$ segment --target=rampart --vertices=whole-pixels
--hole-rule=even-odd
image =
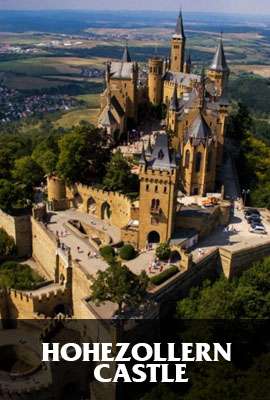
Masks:
[[[17,248],[17,252],[19,257],[31,256],[32,250],[32,239],[31,228],[30,215],[12,216],[0,210],[0,227],[4,229],[14,240]]]
[[[111,222],[114,225],[120,228],[128,224],[131,218],[133,202],[129,198],[121,193],[101,190],[83,185],[79,184],[74,186],[71,188],[67,188],[67,197],[71,206],[75,207],[82,211],[93,215],[100,219],[107,220]]]

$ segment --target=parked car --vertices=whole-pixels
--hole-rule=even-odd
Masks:
[[[245,209],[244,212],[245,217],[253,215],[257,215],[260,216],[260,213],[257,209],[253,208],[247,208],[249,209]]]
[[[252,224],[250,228],[250,232],[255,233],[261,234],[265,234],[267,233],[264,226],[261,224],[254,224],[256,223]]]
[[[258,215],[253,214],[251,215],[246,217],[246,221],[247,220],[249,224],[254,223],[261,223],[261,217]]]

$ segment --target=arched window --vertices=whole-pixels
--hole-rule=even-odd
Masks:
[[[195,169],[196,173],[199,173],[201,168],[201,162],[202,156],[201,152],[198,152],[196,155]]]
[[[156,184],[155,189],[156,194],[158,191],[158,186]]]
[[[149,184],[147,184],[146,187],[146,191],[149,191]]]
[[[185,155],[185,165],[184,163],[185,168],[188,168],[189,167],[190,159],[190,151],[188,150],[186,150]]]
[[[212,165],[212,161],[213,155],[211,149],[208,154],[207,165],[207,171],[208,173],[211,169]]]
[[[160,205],[160,200],[158,199],[152,199],[151,204],[151,208],[154,209],[158,209]]]
[[[167,191],[167,186],[165,186],[164,188],[164,192],[166,195]]]

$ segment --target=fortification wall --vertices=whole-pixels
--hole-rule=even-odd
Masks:
[[[249,268],[254,262],[258,261],[267,256],[270,256],[270,241],[260,244],[255,244],[251,246],[241,249],[233,251],[225,248],[220,248],[219,251],[223,272],[226,277],[229,278],[236,276],[240,274],[245,270]]]
[[[47,230],[43,224],[39,222],[33,218],[31,219],[32,231],[32,240],[33,258],[41,265],[44,270],[46,274],[51,280],[55,280],[56,257],[57,245],[56,240],[51,233]]]
[[[83,299],[89,297],[90,293],[90,286],[91,284],[90,275],[85,272],[77,262],[73,262],[73,275],[72,279],[73,283],[72,287],[73,309],[74,318],[81,319],[91,319],[91,316],[89,316],[89,310]]]
[[[82,185],[75,185],[71,188],[67,188],[67,197],[71,205],[77,208],[81,211],[91,214],[101,219],[107,220],[116,226],[120,228],[126,225],[130,221],[131,217],[132,202],[129,198],[122,194],[117,192],[111,192],[95,189],[95,188]]]
[[[186,216],[180,213],[178,213],[176,217],[175,224],[176,228],[189,229],[195,229],[198,233],[201,238],[205,237],[211,233],[221,222],[221,215],[219,207],[217,207],[212,214],[205,214],[201,213],[201,215],[191,216]]]
[[[0,211],[0,227],[4,229],[14,240],[16,244],[17,248],[18,255],[21,257],[27,256],[31,256],[32,250],[32,243],[31,224],[29,215],[17,216],[11,216],[1,210]]]

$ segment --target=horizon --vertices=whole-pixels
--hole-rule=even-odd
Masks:
[[[148,0],[147,4],[142,0],[131,1],[125,0],[115,0],[113,3],[109,0],[44,0],[40,3],[35,0],[0,0],[0,10],[3,11],[75,11],[110,12],[126,11],[133,12],[145,11],[150,12],[160,12],[175,13],[179,11],[180,5],[178,0],[167,0],[166,4],[161,0]],[[270,15],[270,2],[267,0],[262,0],[259,2],[252,0],[238,0],[236,3],[235,0],[220,0],[218,3],[213,0],[199,0],[194,4],[190,4],[189,0],[181,0],[181,7],[184,13],[211,13],[228,14],[253,15]]]

